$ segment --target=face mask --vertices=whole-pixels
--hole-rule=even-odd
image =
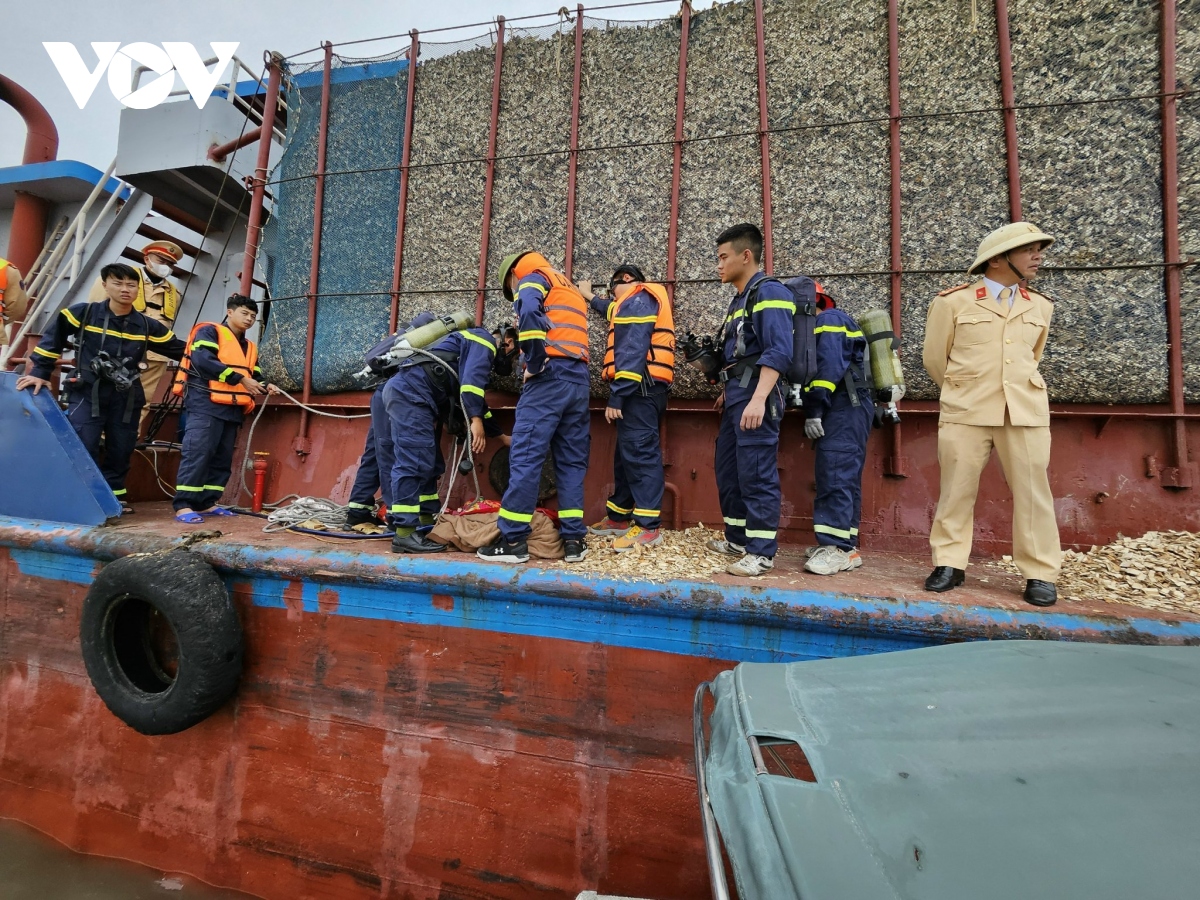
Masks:
[[[152,274],[161,278],[164,278],[170,275],[172,270],[169,265],[159,263],[147,264],[147,270]]]

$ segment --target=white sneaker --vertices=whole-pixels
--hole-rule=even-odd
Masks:
[[[723,539],[710,539],[706,545],[708,550],[717,553],[729,555],[740,556],[745,555],[745,547]]]
[[[833,575],[839,572],[851,570],[860,567],[863,562],[857,549],[846,551],[834,546],[820,546],[808,559],[804,566],[805,571],[821,575]]]
[[[751,554],[746,554],[739,560],[726,568],[727,573],[735,576],[754,577],[764,575],[773,568],[773,558]]]

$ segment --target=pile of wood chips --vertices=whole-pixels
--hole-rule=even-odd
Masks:
[[[589,554],[582,563],[566,564],[562,560],[542,563],[544,568],[558,568],[582,573],[597,574],[621,580],[663,582],[679,579],[707,580],[711,574],[723,572],[733,557],[715,553],[706,548],[706,541],[723,536],[720,532],[710,530],[700,524],[682,531],[662,529],[662,542],[652,547],[637,547],[619,554],[612,549],[613,539],[589,535],[587,539]]]
[[[1087,554],[1069,550],[1065,552],[1063,570],[1058,585],[1060,595],[1067,599],[1131,605],[1157,610],[1200,614],[1200,534],[1178,531],[1149,532],[1138,538],[1119,536],[1115,542],[1104,546],[1094,546]],[[1015,573],[1016,569],[1010,556],[1005,556],[996,566]]]

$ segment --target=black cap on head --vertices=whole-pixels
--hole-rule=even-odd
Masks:
[[[633,281],[641,283],[646,282],[646,277],[640,268],[635,265],[629,264],[622,264],[616,268],[610,281],[610,287],[622,281],[622,275],[629,275]]]

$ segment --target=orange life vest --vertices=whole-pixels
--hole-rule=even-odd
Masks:
[[[217,358],[227,367],[223,373],[223,377],[233,372],[239,372],[244,377],[252,377],[257,361],[257,349],[254,342],[247,340],[244,352],[238,339],[227,326],[215,323],[199,323],[192,330],[187,341],[187,349],[176,374],[172,389],[174,396],[182,396],[185,391],[190,365],[190,357],[198,331],[209,324],[215,328],[218,337]],[[210,398],[214,403],[240,406],[248,412],[256,407],[253,397],[242,384],[229,384],[222,380],[210,380],[207,386]]]
[[[587,303],[579,292],[566,276],[554,270],[544,256],[534,251],[520,257],[513,269],[518,278],[518,284],[528,276],[535,273],[546,279],[552,287],[543,299],[543,307],[552,326],[545,336],[545,351],[548,357],[569,358],[588,361],[587,312]]]
[[[673,383],[675,356],[675,334],[672,311],[669,296],[664,286],[656,283],[634,283],[616,285],[616,299],[608,308],[609,325],[606,349],[601,376],[609,382],[615,379],[615,327],[620,316],[620,309],[628,299],[641,291],[647,292],[658,301],[658,309],[647,357],[647,373],[655,383],[668,384]]]

